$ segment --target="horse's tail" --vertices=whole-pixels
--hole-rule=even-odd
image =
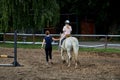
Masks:
[[[78,54],[79,50],[79,43],[78,39],[74,37],[73,40],[73,50],[75,57],[75,61],[77,61]]]

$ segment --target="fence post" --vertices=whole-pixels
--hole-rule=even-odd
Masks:
[[[5,43],[6,32],[5,34],[4,32],[3,37],[3,43]]]
[[[106,35],[105,38],[105,50],[107,47],[107,41],[108,35]]]
[[[15,31],[14,36],[14,60],[13,65],[16,66],[20,66],[20,65],[17,61],[17,31]]]
[[[33,34],[33,44],[35,44],[35,34]]]

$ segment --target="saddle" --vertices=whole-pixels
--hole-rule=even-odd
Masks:
[[[65,38],[66,37],[67,38],[71,36],[70,34],[66,34]]]
[[[63,42],[66,38],[67,38],[71,36],[70,34],[66,34],[65,39],[64,37],[61,41],[61,46]]]

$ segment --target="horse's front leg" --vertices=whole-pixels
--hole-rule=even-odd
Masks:
[[[61,57],[64,64],[66,62],[63,55],[64,51],[65,50],[61,49]]]

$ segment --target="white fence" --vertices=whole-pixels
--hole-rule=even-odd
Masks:
[[[86,41],[82,40],[84,41],[79,41],[79,46],[82,47],[94,47],[92,48],[97,47],[106,47],[104,48],[111,47],[120,48],[120,41],[116,42],[118,43],[113,43],[108,41],[108,37],[117,38],[119,38],[120,36],[120,35],[92,35],[78,34],[73,34],[72,36],[79,38],[84,37],[96,37],[94,38],[99,37],[104,37],[104,40],[102,41],[98,40],[100,41],[90,41],[92,42],[88,41]],[[18,32],[17,36],[21,36],[22,37],[22,41],[17,41],[18,44],[40,44],[43,42],[37,41],[39,42],[35,41],[36,36],[37,37],[43,37],[46,35],[44,34],[25,34],[21,33],[23,34],[19,33]],[[10,41],[6,40],[6,37],[9,36],[14,36],[14,33],[0,33],[0,35],[4,36],[3,37],[3,39],[4,40],[0,41],[2,44],[2,42],[7,43],[14,43],[14,41]],[[28,42],[27,40],[26,42],[27,37],[32,37],[32,41]],[[59,37],[61,35],[57,34],[50,34],[55,37]],[[51,44],[55,45],[58,45],[58,42],[54,42]]]

